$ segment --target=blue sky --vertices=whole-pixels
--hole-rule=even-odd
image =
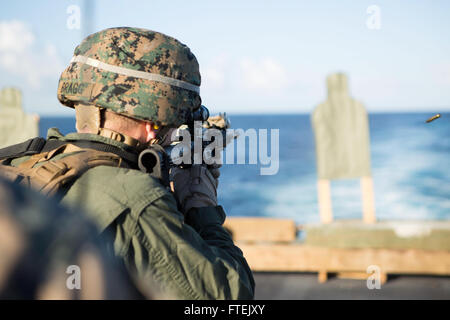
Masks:
[[[288,113],[309,112],[326,97],[325,76],[332,72],[341,71],[348,73],[352,95],[363,102],[370,112],[399,111],[450,111],[450,1],[405,0],[371,1],[324,0],[310,1],[145,1],[102,0],[90,1],[92,25],[86,25],[86,1],[56,0],[36,1],[16,0],[2,3],[0,14],[0,87],[15,86],[22,88],[26,110],[42,114],[72,114],[60,106],[56,98],[56,88],[59,75],[71,58],[73,50],[87,32],[117,26],[136,26],[163,32],[176,38],[189,46],[199,60],[202,76],[202,100],[213,112],[224,111],[232,113]],[[66,24],[71,15],[66,11],[70,5],[78,5],[81,10],[81,29],[69,29]],[[369,29],[367,23],[374,15],[366,9],[375,4],[380,12],[379,29]]]

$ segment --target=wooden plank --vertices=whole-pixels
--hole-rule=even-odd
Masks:
[[[328,279],[328,272],[323,270],[318,272],[318,282],[321,283],[325,283]]]
[[[332,204],[331,197],[330,180],[324,179],[318,179],[318,190],[319,210],[320,218],[321,222],[325,224],[333,222]]]
[[[368,224],[358,220],[337,220],[329,224],[310,223],[302,226],[302,230],[307,235],[301,244],[317,247],[346,248],[354,248],[407,249],[435,250],[450,251],[450,221],[383,221],[372,224]]]
[[[389,274],[423,274],[450,275],[450,252],[435,250],[431,251],[414,249],[401,250],[387,249],[353,249],[333,248],[315,247],[298,244],[255,244],[237,243],[247,260],[252,270],[256,271],[319,272],[317,271],[338,272],[348,271],[355,272],[366,272],[368,266],[373,265],[380,267],[382,273]]]
[[[251,241],[258,242],[262,241],[273,242],[288,242],[295,241],[296,238],[297,228],[294,220],[288,219],[265,218],[259,217],[228,217],[223,225],[232,235],[234,241]]]
[[[387,281],[387,273],[383,272],[380,275],[380,281],[381,285],[384,285]]]
[[[336,272],[336,277],[340,279],[346,279],[363,280],[367,280],[370,275],[370,274],[363,272],[338,272],[337,274]],[[385,284],[387,280],[387,274],[383,272],[384,273],[380,273],[380,281],[381,285]]]
[[[337,278],[342,279],[352,279],[365,280],[371,275],[365,272],[338,272],[336,275]]]
[[[373,184],[373,180],[371,176],[365,176],[360,179],[361,185],[362,196],[363,212],[363,220],[365,223],[372,224],[376,222],[375,211],[374,191]]]

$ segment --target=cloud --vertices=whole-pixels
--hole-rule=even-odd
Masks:
[[[27,25],[21,21],[14,20],[12,21],[0,21],[0,68],[12,74],[25,78],[29,85],[35,88],[40,88],[42,79],[55,76],[59,74],[63,68],[63,64],[55,46],[50,44],[42,47],[35,44],[36,39],[33,33]]]
[[[287,86],[289,84],[287,70],[278,62],[272,58],[265,58],[261,59],[249,58],[234,59],[223,53],[213,58],[202,70],[203,86],[206,90],[213,89],[223,89],[227,88],[231,90],[243,89],[250,92],[257,90],[261,90],[269,93],[276,91]]]
[[[19,53],[25,51],[29,47],[33,45],[35,38],[31,31],[30,31],[25,24],[19,21],[12,21],[10,22],[0,22],[0,51],[15,52]]]
[[[321,83],[312,85],[310,76],[305,82],[292,76],[296,74],[304,74],[296,68],[288,69],[274,57],[243,56],[225,52],[221,52],[217,55],[210,57],[201,69],[202,75],[202,98],[204,102],[213,112],[222,111],[241,113],[273,111],[275,107],[278,112],[291,111],[299,106],[311,106],[310,102],[305,100],[319,85],[320,93],[322,92]]]
[[[250,89],[263,90],[269,93],[272,91],[277,91],[288,84],[288,77],[287,72],[281,64],[272,58],[266,58],[258,60],[246,58],[241,60],[240,65],[242,76],[242,84],[245,88]]]
[[[229,72],[230,63],[227,55],[223,53],[212,60],[204,69],[202,73],[203,80],[203,84],[204,88],[209,89],[223,89],[225,85],[227,78],[227,72]]]

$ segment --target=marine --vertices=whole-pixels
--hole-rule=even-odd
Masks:
[[[0,172],[16,182],[36,189],[70,207],[82,207],[107,242],[109,250],[122,259],[129,273],[144,283],[155,281],[164,292],[178,299],[254,299],[254,282],[252,273],[240,249],[234,244],[230,235],[222,226],[226,217],[224,210],[217,202],[218,169],[202,164],[172,167],[168,173],[164,167],[141,171],[138,162],[140,153],[149,149],[163,155],[163,147],[168,143],[171,132],[188,121],[194,112],[201,107],[200,88],[201,79],[197,60],[188,47],[177,40],[161,33],[137,28],[120,27],[103,30],[87,37],[75,50],[73,59],[61,75],[58,87],[58,99],[63,105],[75,109],[77,131],[64,136],[55,128],[49,130],[47,140],[32,140],[0,152]],[[166,178],[170,174],[170,183]]]

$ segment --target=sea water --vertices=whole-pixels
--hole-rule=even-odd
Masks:
[[[374,185],[376,217],[380,220],[450,220],[450,114],[445,114],[429,124],[424,121],[434,114],[421,113],[369,114],[371,149],[371,163]],[[274,175],[260,175],[261,164],[226,164],[222,167],[219,185],[219,201],[229,216],[261,216],[291,218],[298,223],[319,222],[314,136],[309,115],[301,114],[288,115],[231,115],[232,128],[251,129],[279,129],[279,172]],[[361,189],[358,179],[331,181],[331,188],[333,212],[336,219],[362,219]],[[74,132],[74,119],[61,117],[42,117],[40,125],[40,135],[45,137],[48,127],[57,127],[64,133]]]

